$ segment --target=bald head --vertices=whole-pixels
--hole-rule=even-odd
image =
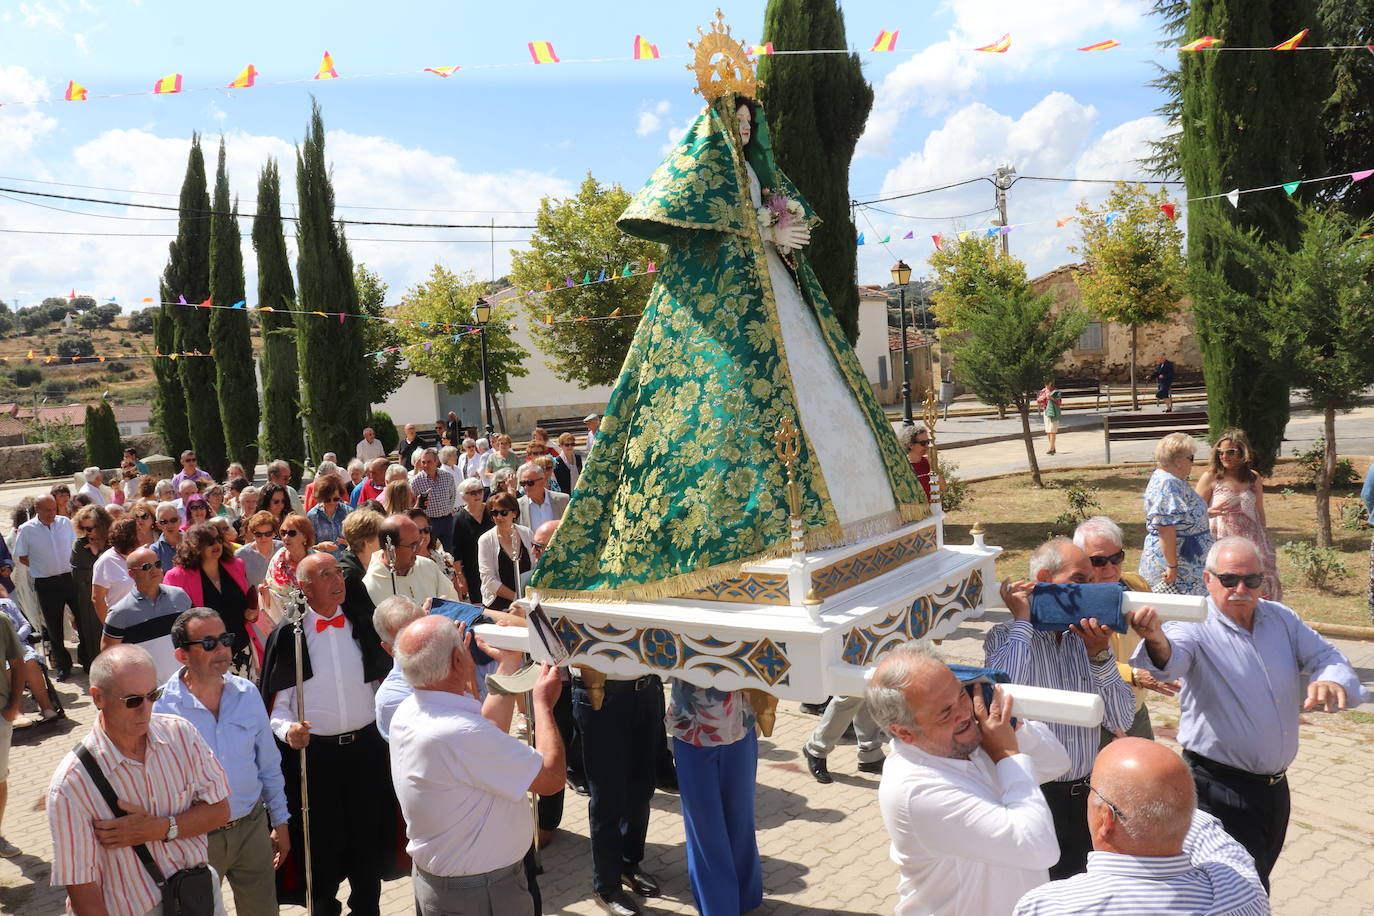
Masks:
[[[1088,821],[1095,849],[1141,856],[1169,856],[1179,854],[1191,825],[1196,798],[1192,775],[1182,758],[1166,746],[1146,739],[1129,737],[1113,741],[1097,755],[1091,783],[1097,791],[1089,801]],[[1117,809],[1114,813],[1107,802]]]
[[[544,522],[534,531],[532,542],[533,558],[537,563],[551,541],[559,525],[559,520],[555,519]]]

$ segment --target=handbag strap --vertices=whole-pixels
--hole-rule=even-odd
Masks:
[[[83,764],[94,784],[116,817],[124,816],[118,804],[118,796],[89,749],[84,743],[78,743],[73,751]],[[140,861],[159,888],[165,885],[165,877],[145,844],[138,844],[133,848]]]

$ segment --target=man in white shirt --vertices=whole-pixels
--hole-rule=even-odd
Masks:
[[[553,492],[548,489],[546,476],[542,468],[532,463],[527,463],[520,466],[517,473],[517,478],[523,494],[519,497],[520,513],[519,524],[534,530],[549,521],[561,520],[564,511],[570,499],[569,494]]]
[[[1038,785],[1068,769],[1069,756],[1045,725],[1027,722],[1013,729],[1011,700],[998,694],[988,710],[975,687],[975,700],[928,643],[911,641],[888,652],[872,676],[865,696],[876,723],[893,736],[893,754],[888,758],[879,787],[880,808],[891,840],[891,857],[900,871],[898,916],[966,916],[1006,916],[1026,891],[1048,881],[1048,868],[1060,857],[1053,820]]]
[[[35,501],[35,516],[20,526],[13,552],[32,575],[46,630],[50,638],[57,680],[67,680],[73,662],[64,641],[64,609],[71,606],[74,617],[78,614],[78,603],[70,559],[75,540],[75,533],[70,519],[57,513],[56,499],[50,495],[42,495]],[[79,639],[78,660],[87,670],[100,650],[99,641],[100,626],[98,620],[84,621],[78,617],[76,627]]]
[[[592,413],[585,417],[583,422],[587,429],[586,443],[586,453],[589,457],[598,435],[601,419],[598,414]]]
[[[295,488],[290,485],[291,477],[291,467],[286,461],[278,459],[270,463],[267,468],[268,482],[277,484],[285,489],[291,506],[291,511],[297,514],[304,514],[303,502]]]
[[[458,596],[451,580],[445,577],[441,568],[433,561],[417,554],[420,536],[419,527],[407,515],[397,514],[388,517],[383,521],[380,532],[380,549],[373,554],[363,579],[364,585],[375,606],[395,595],[405,596],[420,604],[431,598],[445,598],[457,601]],[[394,562],[388,561],[388,547],[394,556]]]
[[[557,670],[546,665],[533,692],[537,750],[508,735],[514,706],[513,697],[491,694],[481,706],[468,694],[474,673],[467,636],[447,618],[430,615],[407,625],[396,638],[396,659],[415,693],[401,704],[391,724],[392,779],[407,826],[416,909],[423,916],[462,916],[484,914],[531,916],[536,912],[522,861],[534,838],[526,793],[550,794],[563,788],[565,752],[552,711],[561,688]],[[484,646],[484,650],[500,658],[500,673],[515,673],[522,656]]]
[[[357,444],[355,450],[355,457],[364,463],[385,456],[385,449],[382,443],[376,438],[374,430],[370,427],[363,430],[362,439]]]

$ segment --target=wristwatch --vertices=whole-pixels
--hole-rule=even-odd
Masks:
[[[1090,662],[1094,664],[1102,664],[1108,661],[1112,658],[1112,653],[1109,647],[1089,658]]]
[[[168,816],[169,826],[164,841],[171,841],[177,839],[179,832],[178,824],[174,816]]]

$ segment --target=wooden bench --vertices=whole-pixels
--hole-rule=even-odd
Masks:
[[[559,435],[565,432],[571,432],[579,436],[583,436],[588,432],[582,416],[572,417],[561,417],[540,419],[536,424],[549,433],[551,440],[556,441]]]
[[[1196,436],[1205,436],[1209,430],[1208,414],[1204,411],[1173,411],[1175,412],[1113,414],[1103,418],[1104,441],[1107,463],[1111,462],[1111,442],[1118,441],[1157,439],[1174,432],[1181,432]]]
[[[1056,380],[1055,386],[1060,393],[1062,398],[1077,396],[1092,396],[1094,400],[1094,407],[1099,406],[1103,395],[1103,387],[1098,380],[1089,378],[1063,378]]]

